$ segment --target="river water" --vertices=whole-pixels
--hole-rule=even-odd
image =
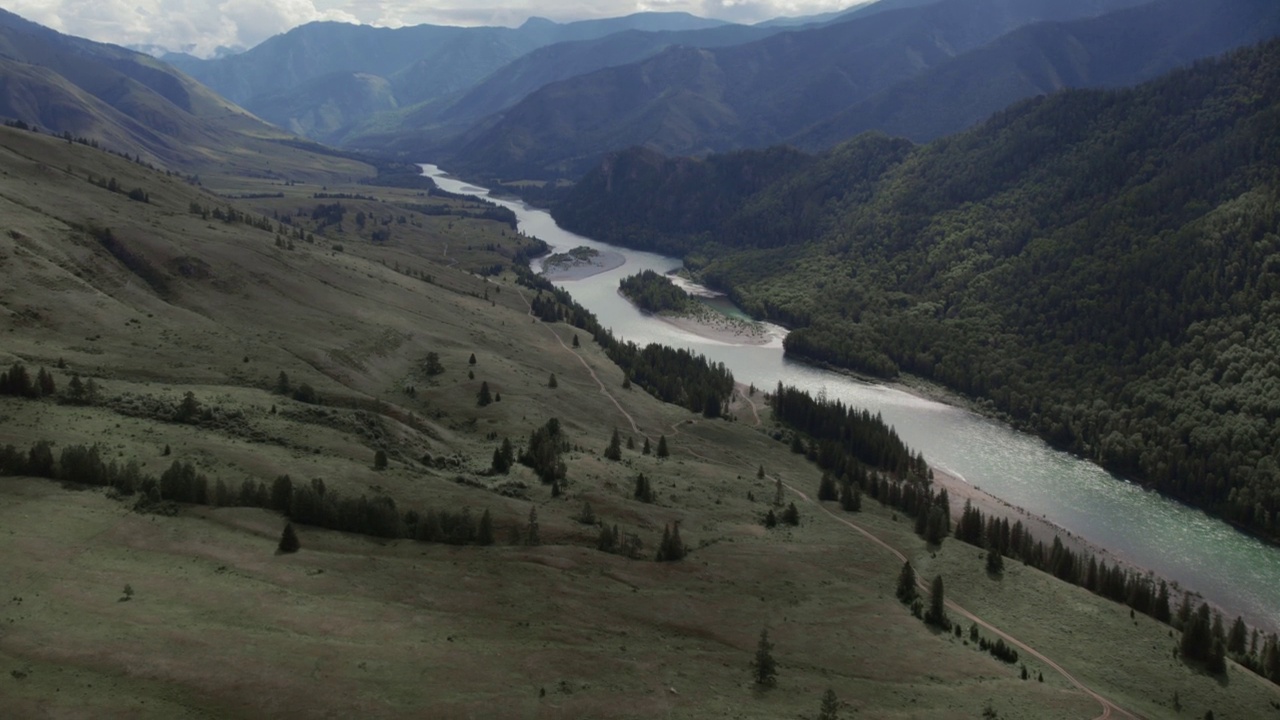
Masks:
[[[923,452],[928,461],[993,495],[1057,525],[1129,563],[1199,593],[1223,609],[1228,621],[1240,613],[1250,625],[1271,631],[1280,628],[1280,551],[1234,530],[1225,523],[1112,476],[1094,464],[1053,449],[1039,439],[960,408],[915,396],[902,390],[864,382],[787,359],[782,348],[783,329],[770,325],[770,342],[764,345],[742,345],[709,340],[642,313],[617,293],[619,279],[648,268],[663,274],[682,265],[679,259],[609,245],[561,230],[548,213],[517,201],[489,198],[487,190],[449,177],[432,164],[422,167],[444,190],[483,197],[516,212],[520,231],[546,241],[558,253],[580,245],[620,253],[627,259],[623,266],[580,280],[557,282],[617,335],[642,345],[651,342],[688,348],[726,365],[740,382],[771,390],[779,381],[882,414],[912,448]]]

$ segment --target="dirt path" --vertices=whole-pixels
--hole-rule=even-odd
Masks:
[[[607,389],[594,370],[579,353],[573,351],[571,347],[565,343],[563,339],[550,324],[542,323],[550,333],[566,351],[574,355],[597,384],[601,393],[611,401],[621,415],[626,419],[634,433],[643,435],[634,419],[621,405],[618,401]],[[516,286],[517,291],[521,298],[529,308],[528,312],[529,316],[537,320],[532,311],[532,306],[520,287]]]
[[[1140,716],[1134,714],[1114,703],[1082,682],[1059,664],[1021,640],[1004,631],[953,601],[947,600],[945,604],[951,610],[988,630],[1056,671],[1073,686],[1099,703],[1103,711],[1092,720],[1108,720],[1114,713],[1136,720],[1140,720]],[[885,550],[904,563],[909,560],[904,553],[864,528],[834,513],[793,486],[783,482],[784,487],[834,520],[846,526]],[[631,415],[626,412],[579,353],[573,353],[599,386],[600,392],[606,396],[626,419],[637,434],[642,434]],[[706,461],[724,465],[729,463],[711,458],[686,446],[685,451]],[[751,405],[757,427],[761,423],[756,404],[744,394],[738,394]],[[548,325],[547,329],[567,352],[573,352],[556,331]],[[680,435],[680,426],[690,422],[686,420],[673,423],[671,427],[672,438]],[[529,314],[533,318],[532,307],[522,291],[517,287],[520,297],[529,307]],[[918,577],[917,586],[926,594],[929,590],[927,584]]]
[[[1112,717],[1113,712],[1135,720],[1139,717],[1120,707],[1086,685],[1060,665],[1019,639],[1000,629],[951,600],[944,602],[948,608],[997,635],[1026,653],[1036,658],[1057,672],[1075,687],[1098,702],[1102,707],[1102,712],[1093,720],[1104,720]],[[870,532],[848,520],[835,514],[825,507],[809,498],[807,494],[784,482],[783,486],[836,521],[852,529],[886,550],[905,564],[908,560],[906,555]],[[917,578],[918,588],[928,594],[929,589],[923,579]]]
[[[758,427],[762,424],[757,405],[746,392],[743,392],[740,382],[735,388],[738,395],[751,409],[754,419],[754,426]]]

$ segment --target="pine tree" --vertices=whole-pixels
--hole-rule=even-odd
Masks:
[[[549,377],[547,385],[549,388],[554,389],[558,387],[558,382],[555,374],[551,373]]]
[[[657,445],[656,456],[661,459],[669,457],[669,449],[665,435],[661,435]]]
[[[765,471],[762,464],[758,466],[757,475],[757,479],[764,479],[765,475]]]
[[[841,508],[847,512],[859,512],[861,509],[861,493],[858,487],[850,482],[846,482],[842,485],[840,499]]]
[[[937,574],[931,584],[930,593],[930,606],[924,620],[930,624],[945,629],[949,628],[950,623],[945,610],[944,587],[942,576]]]
[[[838,720],[840,706],[840,702],[833,689],[828,688],[822,696],[818,720]]]
[[[818,499],[821,501],[835,501],[838,497],[838,492],[834,478],[828,473],[824,472],[821,478],[818,490]]]
[[[896,593],[897,597],[902,603],[910,605],[918,596],[915,571],[908,560],[903,565],[899,576]]]
[[[477,364],[477,360],[475,354],[471,352],[468,362],[469,365],[473,366]]]
[[[487,508],[482,515],[477,528],[476,541],[477,545],[492,545],[494,542],[494,531],[492,519],[490,511]]]
[[[792,526],[798,526],[800,521],[800,516],[797,508],[793,502],[788,504],[787,508],[782,514],[781,518],[782,522]]]
[[[1242,617],[1238,616],[1235,620],[1229,633],[1227,639],[1226,648],[1228,652],[1235,656],[1241,656],[1245,653],[1248,631]]]
[[[664,526],[664,532],[656,558],[658,562],[664,562],[678,561],[686,555],[686,550],[680,537],[679,530],[679,523],[677,522],[674,527]]]
[[[651,454],[651,447],[649,439],[646,437],[643,444],[642,449],[642,454],[647,455]]]
[[[278,375],[274,389],[277,394],[288,395],[291,389],[289,378],[285,371],[281,370]]]
[[[477,405],[482,407],[486,406],[492,402],[492,396],[487,381],[483,381],[480,389],[477,395]]]
[[[644,474],[640,473],[636,478],[633,496],[635,499],[645,503],[652,503],[654,498],[650,482]]]
[[[609,445],[604,452],[604,458],[614,461],[621,461],[621,441],[620,434],[615,426]]]
[[[525,544],[531,546],[541,545],[540,541],[539,526],[537,516],[536,507],[531,507],[525,537]]]
[[[775,685],[777,672],[776,663],[772,655],[773,645],[769,642],[767,629],[762,629],[752,664],[754,681],[758,685],[768,687]]]
[[[378,449],[375,454],[374,464],[374,468],[378,470],[385,470],[388,465],[388,456],[384,449]]]
[[[580,343],[578,335],[576,333],[573,335],[572,344],[572,348],[580,348]]]
[[[291,522],[284,527],[278,546],[279,552],[284,553],[292,553],[297,552],[300,548],[300,543],[295,531]]]
[[[778,520],[774,511],[771,507],[767,512],[764,519],[764,526],[771,529],[777,526]]]
[[[1000,576],[1003,572],[1004,566],[1002,554],[996,548],[988,548],[986,560],[986,569],[988,573],[993,576]]]

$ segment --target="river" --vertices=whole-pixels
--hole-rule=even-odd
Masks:
[[[961,408],[912,395],[900,389],[862,382],[785,358],[781,341],[786,331],[773,326],[767,345],[745,345],[711,340],[682,330],[639,311],[617,293],[619,279],[648,268],[663,274],[682,265],[679,259],[608,245],[561,230],[548,213],[512,200],[490,198],[487,190],[447,176],[433,164],[422,167],[444,190],[486,198],[516,212],[520,231],[544,240],[558,253],[581,245],[622,254],[627,260],[623,266],[583,279],[557,282],[618,336],[643,344],[655,342],[694,350],[726,365],[740,382],[771,390],[778,381],[882,414],[912,448],[921,451],[930,462],[993,495],[1057,525],[1130,564],[1199,593],[1224,610],[1228,624],[1239,613],[1251,626],[1270,631],[1280,630],[1280,551],[1237,531],[1219,520],[1119,479],[1091,463],[1053,449],[1039,439]]]

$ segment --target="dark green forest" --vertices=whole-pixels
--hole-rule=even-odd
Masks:
[[[623,278],[620,282],[620,292],[641,309],[653,313],[669,312],[680,313],[689,309],[694,301],[668,278],[652,270],[645,270],[640,273]]]
[[[868,134],[817,157],[779,148],[698,159],[667,159],[640,150],[614,155],[579,183],[554,211],[561,225],[607,241],[676,254],[751,314],[790,325],[787,353],[889,379],[904,372],[938,381],[975,399],[985,410],[1135,480],[1273,540],[1280,539],[1280,365],[1274,356],[1280,335],[1280,40],[1184,69],[1132,90],[1064,92],[1019,103],[969,131],[921,146]]]

